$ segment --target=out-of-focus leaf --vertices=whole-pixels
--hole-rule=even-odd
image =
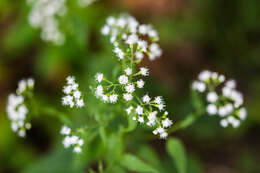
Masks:
[[[120,164],[129,170],[132,171],[147,173],[157,173],[158,171],[154,168],[143,161],[137,157],[133,155],[129,154],[124,154],[121,160],[120,159]]]
[[[174,138],[170,138],[172,139],[168,139],[167,146],[167,151],[174,161],[175,164],[178,171],[178,173],[186,173],[186,159],[185,150],[182,144],[179,139]]]

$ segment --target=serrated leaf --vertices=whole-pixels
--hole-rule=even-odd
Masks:
[[[170,155],[174,162],[176,166],[178,173],[186,173],[186,157],[185,150],[181,141],[175,138],[170,138],[172,139],[168,139],[167,146],[167,151],[169,155]]]
[[[158,171],[154,168],[143,161],[137,157],[133,155],[129,154],[125,154],[120,161],[120,164],[124,167],[131,171],[133,171],[145,173],[157,173]]]

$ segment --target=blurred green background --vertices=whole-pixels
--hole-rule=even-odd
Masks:
[[[20,79],[32,76],[36,81],[35,93],[38,102],[47,103],[65,112],[60,103],[61,91],[66,76],[73,74],[78,78],[82,88],[87,88],[90,80],[97,71],[109,72],[117,60],[112,55],[112,48],[108,41],[100,33],[100,29],[108,16],[127,11],[142,23],[151,23],[158,30],[160,37],[160,44],[164,52],[162,58],[151,63],[146,60],[143,64],[151,68],[151,77],[148,90],[155,95],[161,95],[165,96],[168,109],[174,122],[181,120],[189,113],[191,108],[189,87],[192,80],[196,78],[199,71],[207,69],[219,72],[237,80],[239,90],[244,93],[246,107],[248,111],[248,119],[237,129],[230,128],[224,129],[219,126],[217,119],[206,116],[201,117],[197,122],[188,128],[171,135],[180,139],[185,146],[187,157],[187,173],[260,173],[260,151],[260,115],[260,53],[260,0],[124,0],[101,0],[85,8],[80,8],[76,5],[76,1],[67,0],[68,13],[59,20],[61,32],[66,33],[66,41],[64,45],[58,46],[44,42],[40,38],[40,30],[30,27],[27,19],[30,8],[24,0],[0,0],[0,173],[21,172],[25,173],[54,172],[88,172],[89,168],[98,170],[97,158],[103,153],[100,140],[95,140],[86,146],[87,150],[83,158],[74,154],[69,150],[63,149],[59,130],[62,124],[55,119],[43,114],[32,120],[32,127],[26,139],[19,138],[10,130],[10,124],[5,112],[6,99],[9,93],[14,92]],[[166,150],[166,142],[162,140],[147,140],[143,136],[151,131],[138,129],[127,136],[124,148],[128,152],[132,153],[149,163],[157,167],[162,172],[173,173],[178,171]],[[85,118],[81,113],[70,112],[69,117],[78,122]],[[113,172],[127,172],[118,166],[113,168]],[[112,148],[119,147],[119,143],[110,139]]]

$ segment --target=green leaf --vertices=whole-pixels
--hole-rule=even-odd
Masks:
[[[178,173],[186,173],[186,159],[185,150],[181,141],[175,138],[170,138],[172,139],[168,139],[167,146],[167,151],[174,161],[177,169],[178,171]]]
[[[157,173],[158,171],[156,169],[144,162],[142,160],[135,156],[130,154],[124,154],[121,160],[120,159],[120,164],[124,167],[131,171],[141,172],[146,173]]]

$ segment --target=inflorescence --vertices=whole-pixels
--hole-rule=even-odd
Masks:
[[[145,124],[155,129],[153,133],[160,136],[160,138],[166,138],[168,134],[165,128],[169,128],[172,124],[172,120],[167,117],[168,113],[165,109],[165,103],[162,97],[158,96],[154,98],[150,97],[147,92],[143,97],[139,97],[135,92],[137,89],[141,89],[144,87],[145,83],[141,77],[145,77],[149,76],[149,69],[145,67],[141,67],[136,73],[136,65],[144,58],[144,54],[148,56],[151,61],[161,56],[162,52],[158,44],[156,43],[159,39],[157,31],[153,29],[151,25],[140,25],[136,20],[136,19],[128,15],[122,15],[118,18],[112,17],[107,18],[107,24],[102,28],[101,32],[105,35],[109,35],[111,43],[114,45],[114,52],[124,67],[116,82],[113,82],[104,77],[103,73],[97,73],[95,77],[98,86],[95,89],[95,96],[105,103],[115,103],[120,99],[124,101],[128,107],[125,112],[134,120],[141,124]]]
[[[32,6],[28,19],[31,26],[35,28],[40,28],[41,30],[41,36],[42,40],[49,42],[51,42],[57,45],[60,45],[64,44],[65,40],[66,39],[64,34],[60,31],[58,18],[63,16],[67,13],[67,9],[66,4],[67,0],[27,0],[27,3]],[[97,0],[78,0],[78,3],[80,7],[86,7],[92,3],[96,1]]]
[[[66,106],[70,106],[70,108],[76,107],[75,106],[80,108],[84,106],[84,102],[81,93],[78,88],[78,84],[75,81],[75,77],[71,76],[70,76],[66,78],[67,82],[68,83],[64,86],[63,91],[65,95],[62,99],[62,104]]]
[[[84,140],[78,136],[73,134],[70,128],[64,125],[61,129],[60,133],[65,136],[63,142],[62,142],[65,148],[68,148],[72,146],[74,147],[73,150],[76,153],[81,153],[82,151],[82,147],[84,143]]]
[[[225,82],[225,76],[219,74],[215,72],[211,72],[206,70],[199,73],[198,80],[193,82],[192,88],[197,91],[201,93],[205,93],[205,96],[208,104],[206,110],[209,115],[218,115],[221,119],[220,124],[222,127],[226,127],[230,124],[235,128],[239,127],[240,121],[245,119],[247,115],[246,109],[242,106],[244,101],[242,93],[236,90],[236,81],[232,79]]]
[[[28,96],[33,93],[32,92],[34,88],[34,80],[30,78],[30,79],[25,80],[25,79],[20,81],[18,85],[18,87],[16,91],[16,94],[10,94],[8,98],[8,101],[6,110],[9,118],[11,122],[11,129],[15,132],[21,137],[25,137],[26,135],[26,130],[30,129],[31,125],[27,118],[28,110],[27,106],[26,105],[28,100]]]
[[[110,35],[110,41],[114,46],[114,52],[120,61],[128,56],[128,50],[133,47],[134,49],[134,56],[137,61],[141,61],[146,54],[150,60],[154,60],[162,55],[162,51],[158,44],[159,37],[157,32],[151,25],[141,24],[133,17],[125,14],[117,18],[113,17],[108,17],[106,25],[104,25],[101,31],[103,35]]]

